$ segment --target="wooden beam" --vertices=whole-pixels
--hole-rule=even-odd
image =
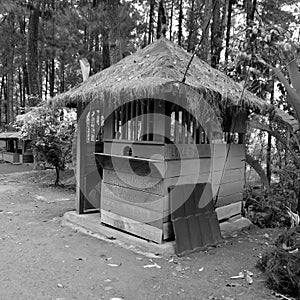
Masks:
[[[153,241],[157,243],[161,243],[162,241],[162,229],[157,228],[153,226],[140,222],[132,220],[129,218],[110,212],[101,209],[101,222],[110,225],[119,229],[130,233],[148,240]]]
[[[84,211],[85,202],[84,189],[84,177],[85,155],[86,133],[86,113],[84,110],[84,106],[80,103],[77,110],[77,118],[79,121],[77,128],[77,137],[76,144],[77,142],[76,157],[76,176],[77,180],[76,189],[76,193],[75,206],[77,214],[82,214]]]

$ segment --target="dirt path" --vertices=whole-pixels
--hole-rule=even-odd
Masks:
[[[42,187],[31,182],[24,181],[21,176],[1,174],[0,181],[0,300],[13,299],[82,299],[126,299],[130,300],[183,299],[275,299],[264,285],[264,278],[254,266],[260,252],[269,245],[272,231],[254,229],[227,240],[219,247],[181,258],[174,257],[149,259],[114,245],[82,234],[60,225],[64,212],[74,209],[74,192]],[[247,285],[246,281],[241,279],[232,280],[229,278],[246,269],[253,272],[254,285]],[[158,265],[153,268],[143,268],[154,263]],[[227,286],[233,283],[237,286]]]

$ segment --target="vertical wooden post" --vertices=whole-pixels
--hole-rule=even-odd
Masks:
[[[147,140],[147,100],[142,100],[141,105],[141,115],[142,113],[141,122],[141,132],[142,140]]]
[[[125,139],[128,139],[126,140],[130,139],[129,134],[129,122],[128,124],[129,116],[129,103],[127,103],[129,102],[125,103],[125,124],[124,122],[125,126],[124,124],[125,132]]]
[[[153,124],[153,131],[154,135],[153,140],[160,142],[164,142],[165,138],[165,102],[161,100],[155,99],[154,98],[154,102],[153,117],[154,117]]]
[[[185,144],[186,142],[186,113],[183,109],[182,112],[182,127],[181,125],[182,129],[182,144]]]
[[[178,106],[175,106],[175,143],[178,144],[179,142],[179,124],[178,126],[179,118],[179,113]]]
[[[167,142],[171,140],[171,104],[165,101],[163,101],[163,102],[165,109],[165,122],[164,120],[165,126],[165,131],[164,135],[165,137],[165,141],[163,142]]]
[[[104,124],[104,132],[103,137],[106,139],[112,139],[114,136],[115,120],[115,116],[114,112],[107,117],[106,118]]]
[[[84,108],[83,104],[79,103],[77,110],[77,120],[81,122],[79,122],[77,128],[77,137],[76,144],[77,142],[76,157],[76,177],[77,181],[76,188],[76,196],[75,203],[76,213],[80,214],[84,213],[85,198],[84,193],[84,172],[85,160],[85,156],[86,132],[86,113],[84,112]]]

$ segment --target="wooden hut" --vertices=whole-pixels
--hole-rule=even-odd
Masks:
[[[187,71],[191,55],[182,48],[163,38],[125,58],[116,64],[92,76],[86,81],[53,99],[56,104],[76,106],[78,110],[77,161],[77,191],[76,210],[80,214],[93,210],[101,212],[101,222],[158,243],[173,237],[174,225],[182,238],[188,225],[179,225],[187,222],[188,215],[178,213],[183,206],[186,212],[193,206],[193,214],[198,217],[197,222],[201,222],[208,206],[215,208],[219,222],[240,215],[244,182],[245,154],[244,138],[246,131],[246,121],[250,111],[262,112],[268,109],[268,105],[222,73],[212,68],[206,63],[195,57]],[[207,226],[211,228],[213,224],[208,221]],[[197,205],[191,204],[195,200]]]
[[[8,132],[1,132],[0,135],[0,141],[4,141],[5,145],[0,151],[0,159],[7,162],[16,163],[32,163],[33,161],[33,155],[31,150],[30,141],[28,140],[22,140],[22,138],[20,132],[10,131],[6,131]]]

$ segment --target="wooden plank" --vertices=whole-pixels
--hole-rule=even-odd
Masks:
[[[219,174],[221,175],[220,180],[222,176],[221,184],[225,183],[238,181],[240,180],[244,180],[244,168],[240,168],[236,169],[226,170],[224,172],[220,171],[215,172],[216,175]]]
[[[213,149],[213,156],[217,158],[218,157],[236,157],[245,156],[245,145],[243,144],[214,144],[212,145]],[[229,152],[228,154],[228,150],[229,148]]]
[[[174,234],[173,227],[171,221],[163,223],[163,240],[173,239],[174,238]]]
[[[228,205],[234,203],[239,202],[243,200],[243,193],[235,193],[237,194],[227,195],[229,196],[219,197],[217,198],[216,207],[219,207]]]
[[[230,182],[226,183],[220,185],[219,190],[219,196],[222,197],[234,194],[243,192],[244,186],[244,179],[234,182]]]
[[[128,141],[117,140],[112,140],[114,141],[104,141],[104,152],[106,153],[118,155],[124,155],[124,150],[126,147],[130,147],[132,151],[132,156],[135,157],[150,158],[155,155],[160,155],[163,159],[164,152],[164,148],[163,143],[152,143]]]
[[[191,174],[195,174],[208,173],[210,172],[211,164],[211,163],[210,159],[201,159],[193,158],[195,159],[174,160],[172,160],[166,161],[166,171],[165,176],[166,178],[173,177],[182,176]]]
[[[102,192],[101,201],[101,208],[105,210],[124,216],[136,221],[146,223],[151,223],[154,227],[162,228],[163,218],[163,212],[156,211],[143,207],[130,203],[119,201],[116,199],[109,198]]]
[[[178,176],[171,177],[167,178],[164,180],[166,187],[168,187],[178,185],[189,184],[204,183],[208,182],[210,178],[210,174],[208,173],[202,173],[204,174],[199,174],[197,175],[193,174]]]
[[[165,207],[169,207],[164,202],[168,201],[168,195],[163,197],[158,195],[148,193],[134,189],[130,189],[114,185],[106,183],[102,183],[102,196],[110,199],[141,207],[148,210],[152,210],[156,212],[163,213]]]
[[[224,161],[225,163],[225,170],[240,169],[245,167],[245,157],[244,155],[242,156],[231,157],[223,158],[222,157],[216,158],[214,160],[214,171],[224,170]]]
[[[239,157],[230,157],[226,159],[221,157],[219,158],[215,158],[213,162],[213,167],[211,164],[211,159],[207,158],[201,158],[200,160],[196,158],[191,159],[175,160],[170,160],[166,161],[166,178],[173,177],[180,175],[196,174],[200,174],[212,172],[221,171],[225,168],[225,170],[238,169],[244,168],[245,165],[244,156]]]
[[[165,173],[165,165],[164,161],[160,161],[146,158],[139,158],[127,156],[123,156],[113,155],[113,156],[103,153],[96,153],[96,158],[102,166],[105,169],[119,171],[127,173],[133,176],[148,176],[158,178],[162,178]]]
[[[110,225],[123,231],[125,231],[145,239],[153,241],[157,243],[161,243],[162,241],[162,229],[159,229],[150,225],[142,223],[143,222],[137,222],[123,216],[120,216],[114,213],[106,211],[102,209],[101,210],[101,222]]]
[[[211,157],[213,152],[212,151],[211,145],[207,144],[208,145],[189,144],[187,145],[177,144],[178,145],[170,144],[166,144],[164,147],[164,155],[165,159],[170,160],[176,159],[191,158],[196,158],[200,157],[203,158],[207,158]]]
[[[164,182],[162,178],[158,178],[147,176],[127,176],[130,174],[121,171],[117,172],[114,170],[110,170],[106,169],[103,173],[103,182],[115,185],[138,190],[163,196],[167,194],[167,187]]]
[[[242,204],[241,200],[240,202],[234,203],[224,206],[216,208],[216,210],[217,216],[219,221],[224,220],[239,214],[241,213]]]
[[[11,152],[3,152],[2,157],[3,160],[11,163],[19,163],[20,161],[20,154]]]

